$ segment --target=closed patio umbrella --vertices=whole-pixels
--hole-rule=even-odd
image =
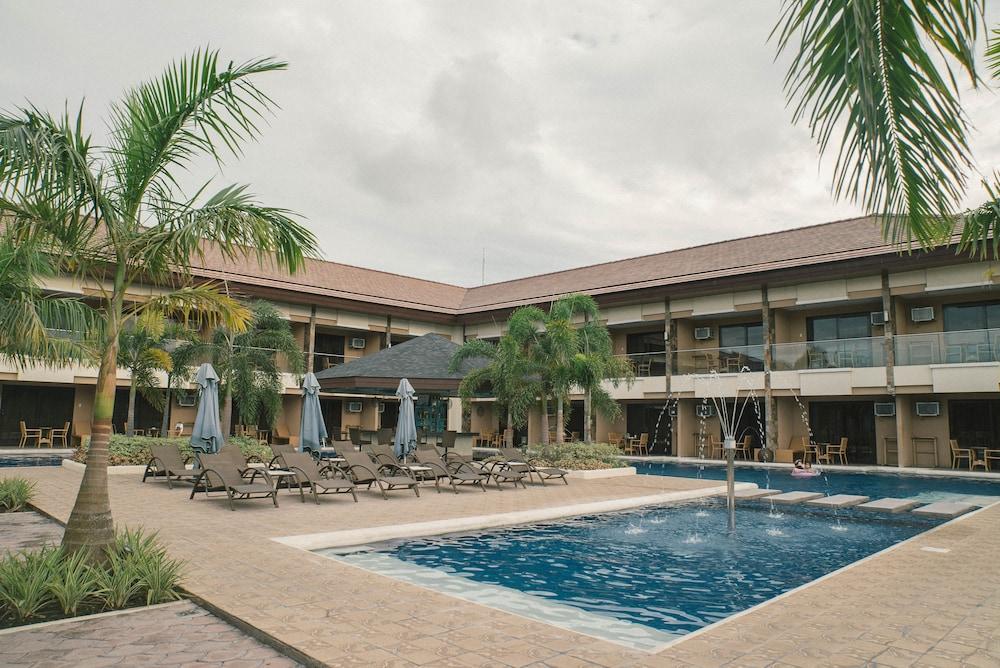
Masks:
[[[195,381],[199,388],[199,401],[197,413],[190,440],[191,448],[197,452],[212,454],[219,452],[225,440],[220,425],[219,404],[219,379],[212,365],[204,362],[198,370]]]
[[[400,381],[396,394],[400,401],[397,425],[394,441],[394,450],[397,457],[404,458],[416,448],[417,440],[414,405],[415,393],[414,389],[407,379],[403,377]]]
[[[302,387],[303,400],[301,412],[300,431],[300,451],[318,450],[323,444],[323,440],[328,436],[323,417],[319,397],[320,385],[313,372],[308,372],[303,380]]]

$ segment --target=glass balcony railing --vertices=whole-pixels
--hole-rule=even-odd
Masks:
[[[779,371],[784,370],[819,369],[828,368],[857,368],[884,366],[884,337],[864,338],[844,339],[777,344],[773,345],[773,370]]]
[[[749,346],[736,346],[705,349],[677,350],[673,356],[673,373],[681,375],[688,374],[701,374],[714,372],[721,373],[736,373],[743,370],[756,371],[764,371],[764,347],[759,344]]]
[[[348,361],[358,358],[360,356],[346,356],[342,354],[338,354],[321,352],[313,352],[313,368],[316,372],[340,365]]]
[[[666,372],[666,353],[661,351],[659,352],[630,353],[623,356],[631,362],[636,377],[665,376]]]
[[[899,366],[935,364],[951,364],[1000,361],[1000,329],[982,329],[922,334],[897,335],[894,340],[895,364]]]

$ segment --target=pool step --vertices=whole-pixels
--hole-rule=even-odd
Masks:
[[[795,504],[825,496],[818,492],[793,491],[779,494],[768,497],[768,501],[781,504]]]
[[[932,517],[947,518],[953,518],[966,513],[977,507],[968,503],[949,501],[940,501],[916,508],[912,511],[914,514]]]
[[[897,513],[913,509],[916,506],[920,505],[920,502],[912,499],[894,498],[884,498],[878,500],[860,504],[857,508],[863,510],[884,512],[891,513]]]
[[[781,494],[781,490],[754,488],[736,490],[734,493],[735,498],[745,500],[764,499],[774,495]],[[725,497],[725,494],[720,495]]]
[[[832,508],[843,508],[855,506],[869,501],[870,497],[857,495],[843,494],[834,494],[836,495],[826,496],[819,498],[805,501],[807,505],[818,506]]]

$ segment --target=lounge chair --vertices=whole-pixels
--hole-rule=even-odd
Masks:
[[[277,491],[265,469],[255,471],[254,476],[260,473],[264,478],[263,482],[248,481],[243,477],[243,473],[228,456],[220,454],[202,454],[199,459],[202,465],[189,498],[193,499],[196,492],[225,491],[228,497],[230,509],[235,510],[233,499],[240,500],[271,497],[274,507],[278,507]]]
[[[507,467],[501,458],[491,458],[484,461],[478,462],[458,453],[452,452],[443,459],[450,468],[461,463],[468,470],[473,470],[494,480],[498,489],[502,489],[501,482],[511,482],[515,488],[519,482],[525,488],[524,478],[526,471]]]
[[[201,471],[197,469],[187,469],[186,464],[194,459],[189,457],[185,460],[181,458],[181,453],[177,447],[169,445],[155,445],[150,447],[151,456],[144,471],[142,483],[148,478],[165,477],[169,488],[172,488],[172,480],[181,480],[192,482],[199,477]]]
[[[308,487],[316,504],[319,504],[318,494],[335,493],[350,493],[356,503],[355,483],[348,479],[344,472],[329,465],[320,464],[308,454],[294,451],[286,451],[277,456],[283,467],[294,474],[302,502],[305,502],[304,489]]]
[[[351,450],[340,453],[345,462],[341,465],[341,470],[357,485],[365,485],[369,490],[373,484],[377,485],[384,499],[388,499],[386,492],[399,488],[407,488],[413,490],[416,496],[419,497],[418,481],[410,472],[398,465],[374,462],[366,453]]]
[[[541,483],[544,485],[546,480],[555,479],[560,479],[568,486],[567,471],[556,467],[543,466],[539,467],[534,462],[538,460],[533,460],[525,453],[520,452],[514,448],[505,447],[500,449],[501,455],[506,461],[508,466],[512,468],[523,468],[528,474],[531,480],[533,475],[537,475]]]
[[[269,446],[273,456],[268,464],[268,468],[274,468],[275,464],[279,463],[283,454],[298,452],[296,446],[289,444],[279,444],[273,443]]]
[[[430,468],[435,481],[435,486],[440,493],[439,480],[446,480],[456,494],[458,493],[457,485],[466,483],[479,486],[482,491],[486,492],[485,485],[490,479],[489,473],[478,470],[463,462],[456,462],[450,465],[445,462],[434,447],[419,447],[414,454],[414,458],[419,464]]]

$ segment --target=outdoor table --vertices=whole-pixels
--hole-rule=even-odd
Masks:
[[[431,467],[417,464],[402,464],[400,467],[412,473],[420,480],[425,480],[428,478],[420,476],[434,471]]]
[[[286,489],[291,490],[291,481],[295,479],[295,473],[292,471],[284,469],[264,469],[274,480],[276,490],[281,488],[281,481],[284,481]]]
[[[52,446],[51,433],[54,427],[43,426],[39,428],[41,435],[39,439],[37,447],[41,447],[43,443]]]
[[[969,450],[972,455],[969,466],[970,470],[974,470],[976,466],[983,466],[986,471],[990,470],[987,458],[988,446],[970,446]],[[980,458],[980,451],[982,455]]]

